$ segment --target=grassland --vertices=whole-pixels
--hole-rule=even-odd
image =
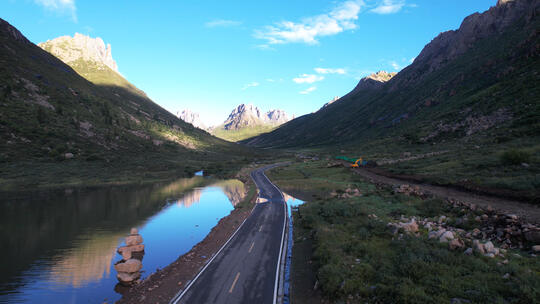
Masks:
[[[323,297],[332,303],[535,303],[540,296],[540,261],[525,251],[509,250],[505,258],[489,258],[475,254],[469,256],[460,251],[453,251],[448,248],[448,244],[427,238],[427,230],[421,228],[418,236],[405,234],[399,237],[388,230],[387,223],[397,221],[403,216],[408,217],[429,218],[444,215],[452,219],[463,215],[461,211],[438,199],[426,199],[394,193],[392,189],[374,185],[353,174],[346,168],[327,168],[327,161],[295,162],[289,167],[273,169],[268,175],[282,190],[309,201],[300,207],[295,217],[295,242],[311,242],[313,259],[300,264],[303,259],[294,259],[296,252],[293,248],[293,270],[311,267]],[[330,192],[344,193],[347,188],[359,189],[362,195],[357,197],[341,198],[331,196]],[[306,294],[306,289],[295,290],[295,286],[305,286],[300,280],[309,280],[310,278],[297,278],[292,283],[293,300],[296,293]],[[475,229],[477,224],[473,220],[465,229]]]
[[[252,126],[243,128],[236,130],[227,130],[218,127],[211,132],[213,136],[232,142],[237,142],[266,133],[270,132],[277,128],[276,126],[264,125],[260,125],[258,126]]]

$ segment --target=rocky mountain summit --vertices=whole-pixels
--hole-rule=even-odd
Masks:
[[[392,79],[398,73],[394,72],[389,73],[385,71],[379,71],[376,73],[374,73],[361,79],[357,85],[351,93],[356,93],[360,91],[367,90],[377,89],[382,87],[385,83]]]
[[[85,61],[91,61],[108,67],[118,73],[118,65],[112,57],[112,49],[110,44],[106,45],[101,38],[92,38],[82,34],[76,33],[73,37],[67,36],[60,37],[38,44],[38,46],[60,59],[67,64],[81,59]]]
[[[186,122],[191,124],[196,127],[204,130],[208,128],[204,125],[204,124],[200,118],[200,117],[199,113],[194,112],[189,109],[185,109],[181,111],[178,111],[176,116]]]
[[[323,105],[319,110],[321,110],[327,107],[340,99],[340,97],[339,96],[335,96],[333,99]]]
[[[487,38],[500,35],[521,20],[526,24],[531,24],[536,17],[540,8],[540,2],[535,0],[498,0],[495,6],[482,13],[475,13],[465,18],[457,30],[452,30],[441,33],[425,46],[421,52],[410,66],[404,69],[396,79],[392,87],[394,89],[408,85],[413,82],[417,82],[430,73],[438,70],[446,66],[454,60],[473,48],[477,42]]]
[[[223,125],[223,129],[228,130],[236,130],[248,127],[267,125],[277,126],[289,121],[290,119],[285,111],[277,109],[271,110],[265,113],[264,113],[257,107],[251,104],[239,104],[230,114]]]

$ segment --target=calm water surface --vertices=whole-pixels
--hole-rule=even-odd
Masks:
[[[238,180],[219,181],[198,176],[168,183],[131,187],[114,187],[49,195],[45,198],[36,198],[23,201],[0,201],[0,243],[2,247],[0,254],[0,303],[104,303],[112,303],[122,297],[114,291],[117,282],[114,263],[122,258],[115,251],[123,242],[131,227],[137,227],[144,240],[145,248],[142,277],[146,277],[157,269],[165,267],[202,240],[222,217],[226,216],[245,195],[244,185]]]

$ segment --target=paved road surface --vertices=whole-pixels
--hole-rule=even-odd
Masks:
[[[273,165],[254,171],[251,175],[260,191],[260,196],[269,200],[267,203],[257,204],[252,213],[237,232],[193,282],[185,291],[177,296],[171,303],[203,304],[208,303],[242,303],[257,304],[274,303],[277,290],[277,267],[282,244],[286,209],[282,194],[268,179],[264,174],[264,170],[277,166]]]

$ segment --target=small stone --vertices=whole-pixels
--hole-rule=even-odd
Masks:
[[[536,246],[532,246],[532,250],[535,252],[540,252],[540,245],[534,245]]]
[[[72,159],[74,156],[74,154],[72,153],[65,153],[64,156],[65,159]]]
[[[540,243],[540,230],[534,229],[536,230],[530,230],[526,232],[524,232],[524,236],[527,241],[535,243]]]
[[[140,245],[128,246],[123,246],[119,248],[118,248],[117,252],[121,254],[123,254],[124,251],[136,252],[140,252],[144,251],[145,245],[143,244],[138,244]]]
[[[141,276],[140,272],[128,273],[122,272],[118,272],[117,275],[117,279],[122,283],[132,283]]]
[[[468,255],[472,255],[473,253],[473,249],[470,247],[466,249],[464,253],[464,254]]]
[[[490,217],[486,214],[482,214],[481,217],[481,218],[483,221],[487,221],[489,218]]]
[[[132,252],[129,250],[124,250],[121,252],[122,258],[122,259],[127,261],[128,260],[132,258]]]
[[[128,235],[130,236],[126,237],[125,242],[127,246],[139,245],[139,244],[143,243],[142,235],[141,237],[139,234],[134,234],[136,235]]]
[[[509,279],[510,277],[510,275],[511,274],[507,273],[503,275],[503,279]]]
[[[513,220],[517,220],[518,218],[518,216],[514,214],[507,214],[506,217]]]
[[[131,273],[138,272],[142,267],[142,262],[136,259],[129,259],[127,261],[115,264],[114,266],[116,270],[118,273],[122,272],[127,273]]]
[[[484,244],[484,248],[487,253],[494,253],[495,255],[495,248],[492,242],[490,241],[489,241]]]
[[[446,231],[439,237],[439,241],[442,242],[447,242],[454,239],[455,238],[453,232],[451,231]]]
[[[484,245],[479,242],[481,241],[477,240],[474,240],[473,243],[473,250],[478,253],[483,254],[485,253]]]
[[[413,233],[418,232],[418,225],[415,221],[414,219],[410,221],[412,222],[404,223],[400,223],[400,227],[404,229],[407,232]]]
[[[449,242],[449,248],[452,250],[459,249],[464,247],[464,244],[462,240],[458,239],[454,239]]]

